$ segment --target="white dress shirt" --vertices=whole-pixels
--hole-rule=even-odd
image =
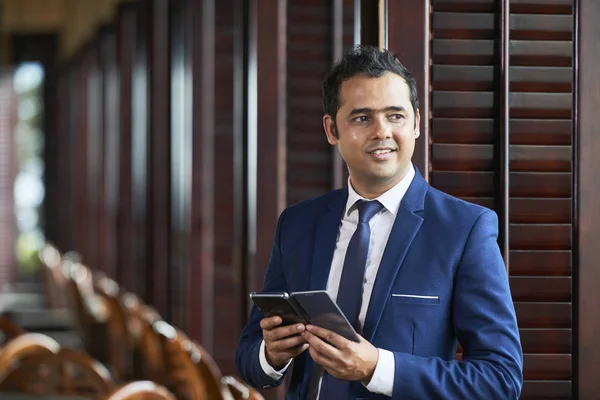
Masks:
[[[371,231],[363,291],[362,303],[358,323],[360,332],[362,331],[375,280],[384,251],[402,199],[416,174],[412,165],[405,177],[393,187],[374,200],[378,200],[383,206],[382,210],[369,221]],[[348,198],[341,222],[326,289],[332,299],[336,301],[341,278],[345,256],[350,240],[358,225],[358,213],[355,203],[363,198],[353,188],[349,178],[348,185]],[[372,378],[366,387],[371,392],[392,396],[395,373],[395,364],[393,352],[379,348],[379,358]],[[279,371],[274,370],[267,362],[265,352],[265,345],[263,340],[259,353],[259,359],[261,366],[266,374],[273,379],[279,380],[291,362]],[[318,377],[317,398],[322,378]]]

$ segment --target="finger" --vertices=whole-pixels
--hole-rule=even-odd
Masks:
[[[341,358],[341,354],[339,350],[322,340],[320,337],[316,336],[309,332],[304,332],[303,336],[309,344],[311,350],[316,352],[323,357],[325,357],[331,360],[337,360]]]
[[[313,360],[313,361],[327,369],[334,369],[335,361],[330,359],[326,356],[322,354],[312,346],[310,345],[309,344],[308,350],[310,355]]]
[[[267,349],[267,352],[271,354],[276,353],[279,357],[286,358],[288,359],[293,358],[300,354],[306,350],[310,347],[307,342],[281,351],[271,351]]]
[[[297,335],[276,341],[270,341],[266,344],[270,350],[277,351],[284,351],[289,349],[306,344],[306,340],[300,335]]]
[[[297,346],[291,349],[290,354],[290,358],[296,357],[296,356],[300,354],[306,350],[310,347],[308,343],[304,343],[304,344]]]
[[[275,328],[281,324],[282,322],[282,318],[278,316],[275,316],[271,317],[264,318],[260,321],[260,325],[261,329],[266,330],[271,330]]]
[[[333,332],[323,328],[313,325],[307,325],[306,330],[312,334],[318,337],[324,341],[330,344],[334,347],[338,349],[342,349],[347,347],[350,341],[343,337]]]
[[[304,332],[305,326],[301,324],[294,325],[280,327],[277,327],[273,329],[264,331],[264,336],[265,340],[276,341],[290,337],[298,334]]]

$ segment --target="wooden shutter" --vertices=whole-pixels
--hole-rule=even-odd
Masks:
[[[572,160],[573,1],[555,0],[511,0],[508,8],[499,1],[451,0],[432,0],[431,37],[431,184],[451,194],[496,210],[500,217],[500,244],[507,258],[511,287],[517,313],[524,353],[524,380],[522,399],[571,398],[572,308],[571,270]],[[509,40],[503,57],[503,17],[509,15]],[[503,165],[503,155],[510,161]],[[502,106],[505,97],[509,108]]]
[[[510,190],[510,281],[521,330],[521,338],[525,355],[523,399],[571,398],[572,310],[571,268],[572,232],[572,175],[573,41],[573,0],[517,1],[511,3],[510,24]]]

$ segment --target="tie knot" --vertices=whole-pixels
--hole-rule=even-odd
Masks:
[[[372,217],[380,211],[384,206],[378,201],[374,201],[360,200],[356,202],[359,213],[359,223],[368,223]]]

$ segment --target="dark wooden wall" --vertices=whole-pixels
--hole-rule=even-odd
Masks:
[[[374,42],[380,27],[376,10],[364,3],[358,20],[353,0],[169,0],[157,0],[122,4],[113,25],[104,27],[76,58],[61,66],[57,79],[56,153],[48,167],[56,180],[48,204],[56,204],[56,223],[49,237],[63,250],[80,250],[86,263],[103,270],[156,306],[163,317],[185,330],[209,350],[225,373],[235,372],[233,359],[239,333],[248,312],[247,292],[260,289],[271,246],[277,216],[285,206],[346,184],[347,175],[338,154],[328,146],[323,133],[320,87],[326,68],[357,40]],[[507,264],[525,355],[523,399],[593,399],[598,385],[593,373],[600,364],[600,353],[594,339],[600,328],[598,314],[600,275],[593,251],[600,238],[600,220],[595,199],[600,191],[600,181],[594,167],[594,154],[600,150],[592,116],[600,101],[592,72],[600,59],[597,48],[599,7],[594,0],[501,1],[434,0],[424,2],[388,1],[387,44],[413,72],[418,81],[421,110],[421,133],[413,162],[432,185],[451,194],[496,210],[500,217],[500,244]],[[266,397],[282,398],[281,388]]]

